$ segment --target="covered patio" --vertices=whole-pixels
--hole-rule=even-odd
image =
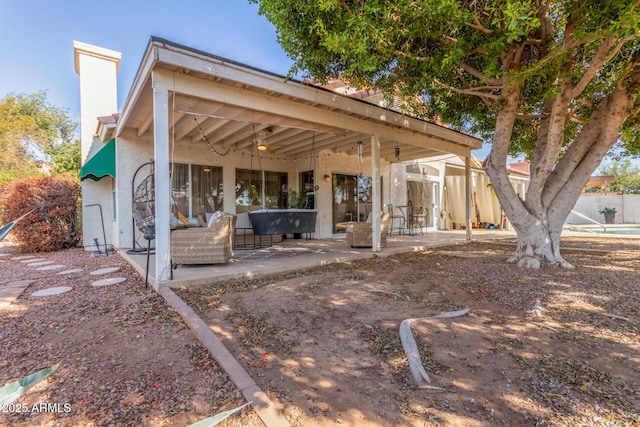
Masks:
[[[233,259],[225,264],[195,266],[191,265],[181,265],[173,271],[173,280],[158,284],[153,277],[149,277],[150,286],[168,286],[173,288],[215,284],[238,280],[248,280],[276,274],[284,274],[298,271],[302,269],[367,258],[374,256],[390,256],[398,254],[427,250],[435,247],[468,243],[466,230],[454,230],[412,235],[393,235],[387,237],[387,245],[382,252],[373,255],[370,249],[350,248],[343,238],[320,240],[288,240],[270,247],[235,251]],[[503,230],[474,230],[473,239],[478,240],[509,238],[517,237],[515,232]],[[136,255],[121,253],[144,278],[146,273],[146,255]],[[156,255],[150,255],[150,261],[152,266]]]
[[[325,242],[334,237],[336,223],[335,196],[336,179],[347,174],[370,177],[370,193],[367,200],[374,229],[380,229],[381,214],[388,209],[393,193],[400,188],[390,172],[390,165],[397,162],[450,154],[464,158],[468,177],[471,150],[481,147],[481,140],[404,114],[392,108],[387,108],[241,64],[152,36],[116,125],[108,129],[100,126],[97,133],[104,142],[115,136],[117,176],[114,187],[115,199],[114,225],[111,238],[121,252],[136,245],[143,233],[131,225],[135,175],[142,165],[151,164],[150,173],[155,184],[151,196],[154,202],[155,252],[149,272],[154,287],[180,283],[181,270],[176,270],[172,280],[170,233],[171,209],[178,195],[188,201],[181,213],[194,223],[196,214],[218,210],[236,214],[267,207],[271,204],[265,195],[269,185],[279,186],[278,192],[308,192],[313,198],[313,206],[318,212],[314,236],[319,242],[294,242],[299,247],[311,244],[341,244]],[[200,195],[196,206],[196,169],[203,180],[213,168],[217,175],[214,194]],[[379,233],[372,233],[371,249],[344,252],[370,255],[382,251]],[[184,188],[175,188],[176,165],[183,165],[186,176]],[[470,218],[471,191],[468,183],[465,188],[466,218]],[[249,201],[247,188],[253,186],[261,194]],[[230,264],[215,269],[233,269],[234,262]],[[471,230],[466,228],[465,239],[471,239]],[[249,174],[248,185],[241,180]],[[254,171],[258,171],[259,179],[254,180]],[[384,252],[393,252],[391,244]]]

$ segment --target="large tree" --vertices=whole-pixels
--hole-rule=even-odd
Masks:
[[[630,153],[638,153],[638,91],[640,83],[639,40],[640,4],[638,0],[587,1],[449,0],[299,0],[249,0],[259,4],[259,12],[275,25],[280,43],[294,61],[292,75],[300,73],[318,80],[340,76],[354,84],[423,95],[430,105],[426,118],[441,120],[460,129],[482,136],[493,144],[485,166],[501,205],[518,233],[518,246],[512,260],[525,267],[539,267],[541,263],[572,267],[560,255],[560,236],[563,224],[589,177],[609,150],[618,142]],[[520,199],[510,184],[506,169],[507,155],[526,152],[531,163],[531,180],[524,200]]]
[[[72,170],[79,171],[80,155],[79,142],[73,139],[76,126],[70,119],[67,110],[51,105],[47,99],[46,92],[41,91],[33,94],[10,94],[0,100],[0,178],[0,182],[6,182],[18,177],[37,174],[39,163],[52,163],[54,173],[60,173]]]

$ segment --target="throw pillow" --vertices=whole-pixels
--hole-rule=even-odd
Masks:
[[[223,215],[223,212],[221,211],[217,211],[213,213],[210,218],[209,218],[207,227],[210,228],[211,228],[214,223],[215,223],[216,219],[222,215]]]

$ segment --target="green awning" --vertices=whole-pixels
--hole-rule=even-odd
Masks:
[[[80,176],[81,181],[87,179],[91,179],[97,181],[106,176],[110,176],[115,178],[115,138],[113,138],[81,167]]]

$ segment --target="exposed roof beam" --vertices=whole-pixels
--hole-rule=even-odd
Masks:
[[[153,111],[150,111],[148,115],[145,119],[142,124],[137,130],[136,132],[139,137],[143,135],[149,128],[153,121]]]
[[[157,56],[159,60],[222,78],[240,82],[247,86],[252,86],[316,104],[351,112],[374,120],[396,125],[406,129],[412,129],[445,140],[467,145],[473,149],[481,147],[482,142],[477,139],[441,126],[414,118],[325,90],[295,82],[286,83],[279,77],[235,64],[229,63],[213,57],[200,54],[193,51],[178,47],[156,42],[158,51]]]
[[[335,138],[333,134],[315,134],[308,132],[301,135],[294,141],[292,141],[279,151],[284,153],[295,152],[308,151],[312,149],[312,145],[316,145],[313,148],[317,150],[320,145],[324,143],[329,139]]]
[[[166,80],[176,92],[190,95],[203,97],[231,105],[242,106],[251,105],[254,110],[273,113],[279,115],[313,123],[331,123],[338,127],[366,134],[378,134],[381,138],[393,139],[423,147],[463,155],[469,155],[471,147],[454,143],[381,123],[372,121],[347,117],[343,114],[324,110],[304,104],[295,103],[290,100],[286,100],[243,89],[209,81],[205,81],[186,75],[176,76],[164,70],[158,70],[153,72],[156,78]]]

